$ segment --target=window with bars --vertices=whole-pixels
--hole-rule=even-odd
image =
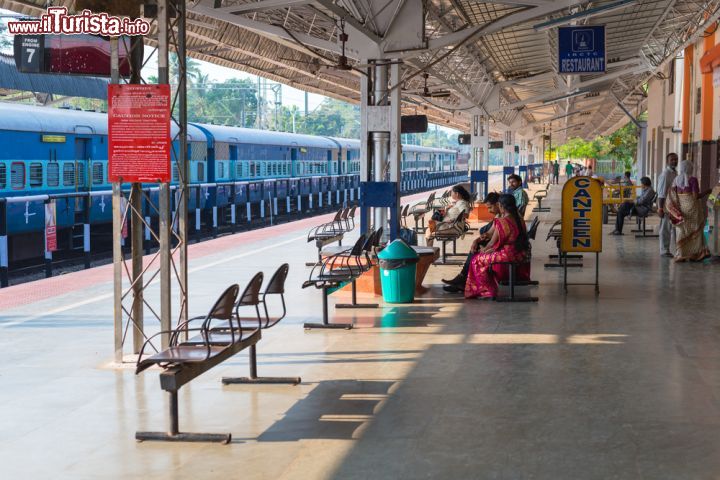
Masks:
[[[205,167],[204,163],[200,162],[197,165],[197,179],[200,183],[205,181]]]
[[[55,187],[59,186],[59,163],[48,163],[47,168],[47,187]]]
[[[220,161],[218,161],[217,164],[218,168],[217,177],[220,178],[224,177],[225,175],[225,167],[224,162]]]
[[[5,163],[0,163],[0,189],[5,189],[7,186],[7,168]]]
[[[12,189],[17,190],[24,189],[25,185],[25,167],[24,163],[20,162],[12,162],[11,165],[10,177]]]
[[[103,164],[99,162],[94,162],[92,166],[92,185],[99,185],[104,183]]]
[[[75,168],[73,163],[68,162],[63,164],[63,186],[75,186]]]
[[[29,166],[29,187],[34,188],[42,187],[43,183],[43,167],[42,163],[38,162],[31,162]]]

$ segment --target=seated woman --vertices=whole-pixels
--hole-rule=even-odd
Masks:
[[[529,256],[530,246],[524,221],[520,216],[513,195],[504,194],[499,197],[499,216],[495,218],[493,222],[492,237],[486,246],[480,248],[478,253],[471,260],[464,292],[466,298],[494,299],[497,295],[497,281],[490,266],[495,262],[502,261],[524,261]]]
[[[457,185],[452,187],[451,198],[453,201],[453,205],[445,211],[440,210],[432,215],[437,218],[429,220],[425,234],[426,246],[432,246],[435,236],[435,232],[438,232],[454,228],[453,224],[460,214],[464,212],[469,212],[471,208],[470,202],[471,196],[464,187]]]
[[[693,164],[688,159],[680,163],[677,176],[668,193],[665,210],[675,229],[677,250],[675,256],[675,262],[692,261],[701,261],[711,255],[705,243],[703,231],[706,221],[707,213],[704,202],[706,197],[711,191],[700,192],[698,179],[693,174]]]

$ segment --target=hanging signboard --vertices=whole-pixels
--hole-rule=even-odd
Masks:
[[[170,137],[170,85],[109,84],[108,89],[108,125],[109,137],[108,144],[109,166],[108,177],[111,182],[137,182],[160,183],[169,182],[171,178],[170,165],[171,142]]]
[[[606,73],[605,26],[582,26],[562,27],[558,28],[558,74],[573,74]]]
[[[46,245],[45,252],[52,252],[57,250],[56,209],[56,204],[55,200],[49,200],[45,205],[45,239]]]
[[[557,151],[558,150],[555,149],[551,150],[546,150],[545,153],[544,157],[546,161],[553,161],[557,160]]]
[[[602,218],[603,194],[601,185],[598,181],[589,177],[573,177],[566,182],[562,191],[562,227],[561,248],[563,252],[602,252]]]

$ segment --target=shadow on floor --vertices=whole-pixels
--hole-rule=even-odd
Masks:
[[[376,381],[339,380],[335,381],[322,381],[304,398],[287,411],[283,418],[274,424],[256,439],[261,442],[275,442],[296,441],[306,439],[352,439],[355,431],[372,418],[378,405],[385,400],[395,381]]]

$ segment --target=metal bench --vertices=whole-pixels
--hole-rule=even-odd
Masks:
[[[532,212],[542,213],[543,212],[550,212],[551,209],[548,207],[542,207],[542,200],[546,198],[548,193],[547,189],[543,190],[539,190],[534,193],[533,197],[533,201],[537,201],[538,207],[533,208]]]
[[[240,323],[233,320],[233,312],[240,287],[236,283],[224,291],[205,317],[197,317],[180,326],[175,330],[159,332],[148,339],[141,349],[136,368],[136,375],[156,364],[164,370],[160,375],[161,388],[169,393],[169,414],[170,424],[167,432],[136,432],[136,439],[140,441],[152,440],[161,441],[213,442],[230,443],[231,434],[191,433],[179,431],[178,390],[187,383],[243,350],[256,344],[261,339],[261,328],[259,320],[257,327],[251,329],[243,328]],[[145,352],[155,336],[168,334],[170,338],[169,347],[150,356],[145,356]],[[188,331],[189,322],[202,319],[201,326],[196,329],[200,340],[181,342],[180,340]],[[211,334],[213,321],[224,322],[232,326],[221,341]]]
[[[286,316],[287,312],[284,298],[285,284],[290,266],[286,263],[279,267],[270,279],[260,299],[259,296],[259,289],[250,291],[245,295],[241,296],[236,307],[236,318],[241,324],[248,323],[253,324],[255,320],[253,317],[240,317],[239,308],[244,306],[248,307],[255,306],[256,312],[260,303],[263,307],[264,317],[261,321],[261,329],[265,330],[274,327]],[[222,377],[222,384],[290,384],[295,385],[301,382],[301,377],[257,377],[257,362],[256,345],[252,344],[250,348],[250,377]],[[274,296],[278,297],[281,310],[278,315],[270,315],[268,307],[269,299]]]
[[[646,229],[646,220],[648,216],[652,213],[656,213],[652,207],[645,215],[641,215],[636,212],[635,216],[637,223],[637,229],[631,231],[635,233],[641,233],[635,235],[635,238],[658,238],[660,234],[648,234],[648,232],[653,232],[653,229]],[[656,192],[651,203],[654,204],[657,199],[657,194]]]
[[[318,250],[318,260],[315,262],[307,262],[305,266],[315,266],[322,260],[321,253],[322,249],[329,244],[337,242],[341,247],[344,234],[354,228],[354,211],[355,207],[338,210],[335,215],[332,221],[314,227],[308,232],[307,243],[314,242]],[[350,215],[352,210],[352,218]]]
[[[425,230],[425,222],[424,218],[426,214],[432,212],[433,210],[432,206],[435,198],[435,191],[429,195],[429,196],[426,202],[419,203],[412,206],[410,210],[409,214],[413,216],[415,224],[414,230],[419,234],[424,234]]]
[[[562,232],[561,230],[562,220],[556,220],[549,230],[545,241],[554,240],[557,246],[558,254],[556,255],[549,255],[549,259],[557,259],[557,263],[547,263],[543,266],[546,268],[563,268],[563,258],[572,259],[583,259],[583,255],[571,254],[564,254],[561,250],[561,240]],[[577,267],[582,268],[582,263],[568,263],[566,267]]]
[[[434,232],[434,236],[435,240],[441,242],[441,256],[439,261],[435,262],[436,265],[457,265],[462,263],[454,262],[447,262],[447,256],[459,256],[466,257],[467,253],[458,254],[456,250],[457,240],[463,238],[469,229],[467,222],[468,212],[462,212],[453,222],[451,228],[446,229]],[[452,242],[453,248],[452,253],[447,253],[447,243]]]
[[[303,283],[302,288],[314,287],[322,290],[322,298],[323,304],[322,323],[316,323],[308,322],[303,325],[305,329],[321,328],[350,329],[354,326],[350,323],[329,323],[328,306],[328,295],[360,276],[365,270],[371,260],[364,249],[367,238],[366,234],[362,234],[350,250],[334,255],[330,255],[321,260],[311,271],[309,278]]]

